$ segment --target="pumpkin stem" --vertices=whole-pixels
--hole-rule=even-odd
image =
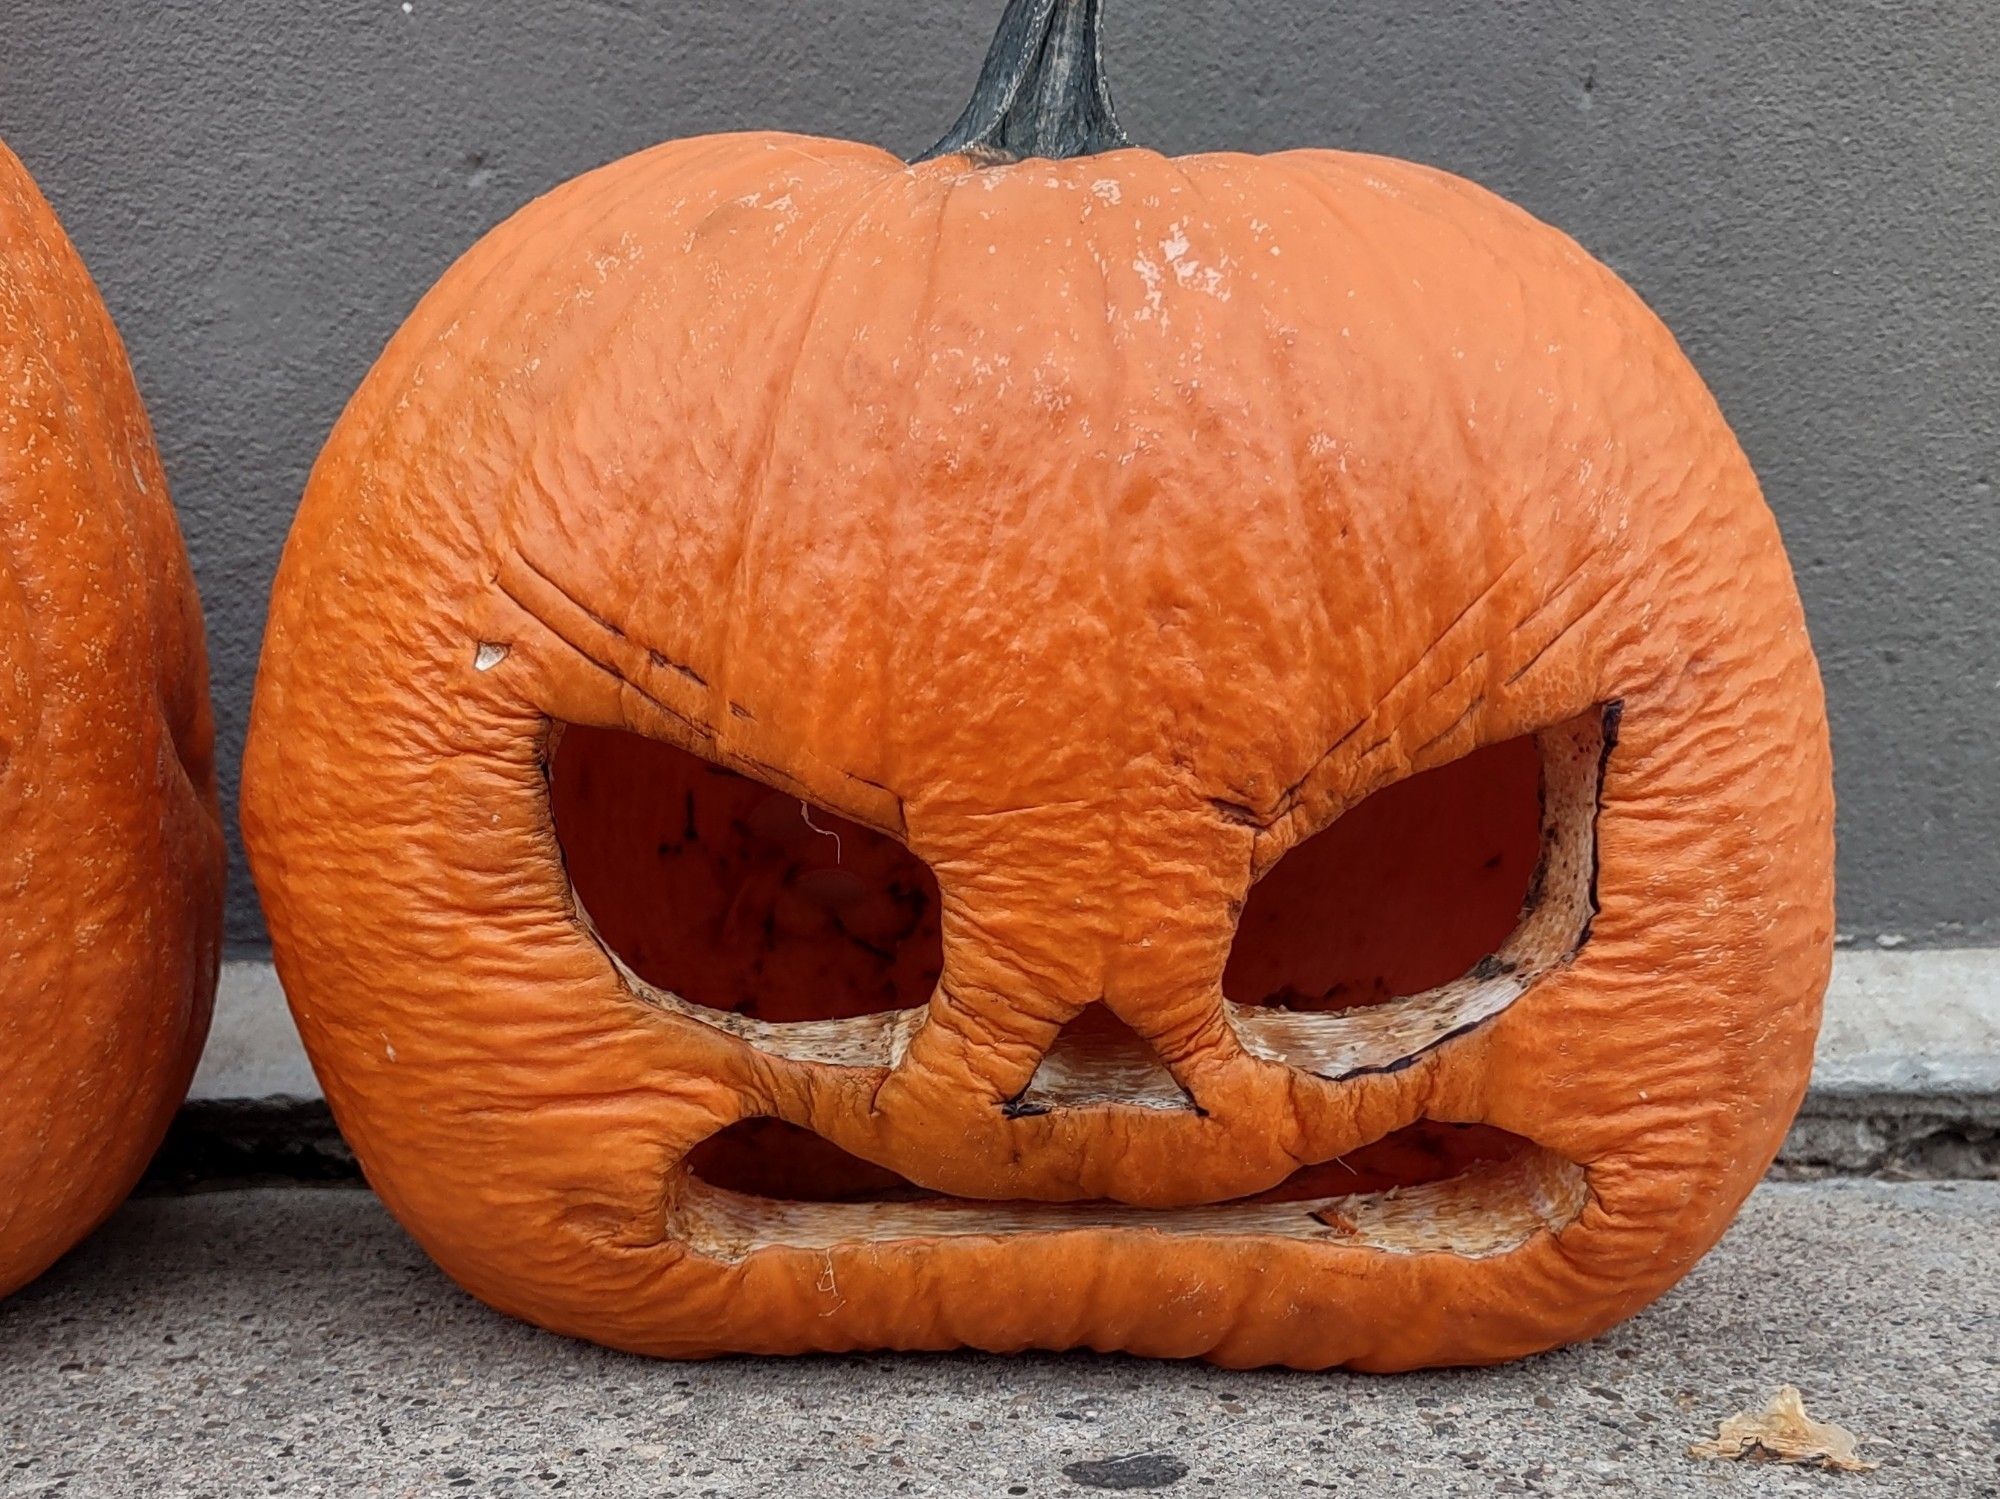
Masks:
[[[915,162],[958,153],[1005,162],[1035,157],[1063,159],[1120,149],[1131,144],[1118,122],[1103,67],[1100,0],[1009,0],[970,103],[951,130]]]

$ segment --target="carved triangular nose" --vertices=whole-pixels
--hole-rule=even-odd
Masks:
[[[1087,1105],[1121,1105],[1165,1109],[1193,1108],[1193,1102],[1175,1080],[1151,1044],[1102,1003],[1090,1005],[1064,1026],[1042,1059],[1028,1088],[1006,1107],[1016,1117]]]

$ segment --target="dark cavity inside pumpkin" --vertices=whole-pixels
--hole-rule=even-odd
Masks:
[[[942,972],[939,889],[928,866],[896,840],[672,746],[623,731],[570,725],[559,738],[550,769],[552,814],[572,887],[603,943],[636,975],[699,1006],[772,1022],[839,1019],[923,1006]]]
[[[938,1198],[887,1168],[854,1156],[811,1131],[776,1119],[760,1117],[743,1120],[704,1141],[689,1155],[688,1168],[700,1181],[746,1195],[808,1203],[925,1202]],[[1278,1186],[1238,1201],[1254,1204],[1299,1202],[1371,1193],[1450,1180],[1473,1164],[1505,1162],[1535,1148],[1527,1140],[1495,1127],[1421,1121],[1338,1159],[1304,1166]]]

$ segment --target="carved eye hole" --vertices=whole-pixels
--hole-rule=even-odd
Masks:
[[[566,725],[550,762],[550,807],[573,892],[605,947],[644,982],[705,1008],[774,1023],[841,1019],[923,1006],[942,970],[938,885],[928,866],[896,840],[662,742],[616,730]]]
[[[1384,790],[1287,855],[1251,893],[1223,981],[1238,1033],[1251,1053],[1336,1080],[1399,1069],[1423,1052],[1501,1013],[1539,978],[1571,959],[1587,940],[1596,909],[1597,816],[1606,764],[1616,741],[1622,707],[1613,702],[1531,736],[1493,746]]]
[[[1541,754],[1533,735],[1485,747],[1460,760],[1407,779],[1375,794],[1288,854],[1254,887],[1245,906],[1224,978],[1225,995],[1237,1003],[1310,1011],[1345,1010],[1421,993],[1455,980],[1501,949],[1520,922],[1542,853]]]

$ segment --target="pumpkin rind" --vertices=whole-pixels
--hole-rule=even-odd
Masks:
[[[0,1098],[0,1295],[29,1281],[114,1208],[138,1178],[183,1098],[206,1033],[218,964],[223,865],[200,608],[152,436],[123,348],[87,271],[17,159],[0,145]]]
[[[904,164],[852,143],[755,134],[672,143],[571,182],[494,231],[426,297],[353,400],[315,469],[277,580],[246,765],[243,819],[287,994],[337,1117],[383,1199],[455,1279],[494,1305],[552,1328],[647,1353],[1076,1345],[1249,1364],[1390,1368],[1497,1360],[1595,1333],[1659,1295],[1715,1240],[1775,1152],[1805,1083],[1831,947],[1831,785],[1821,690],[1776,527],[1716,406],[1663,327],[1618,280],[1553,229],[1442,172],[1345,153]],[[1603,775],[1589,941],[1495,1017],[1399,1066],[1336,1082],[1251,1054],[1229,1021],[1220,982],[1249,883],[1368,793],[1486,745],[1570,723],[1613,704],[1623,713]],[[908,841],[942,888],[945,977],[927,1009],[900,1022],[892,1068],[822,1066],[765,1052],[723,1026],[644,1002],[576,912],[550,822],[545,750],[557,721],[656,736]],[[1584,1190],[1512,1183],[1546,1225],[1487,1253],[1213,1229],[1171,1233],[1082,1199],[1166,1212],[1243,1195],[1422,1119],[1498,1125],[1575,1169]],[[783,1117],[938,1192],[1076,1204],[1103,1222],[1031,1212],[974,1228],[722,1247],[733,1206],[689,1186],[686,1152],[741,1117]],[[1098,1002],[1150,1042],[1203,1112],[1107,1108],[1009,1114],[1065,1022]]]

